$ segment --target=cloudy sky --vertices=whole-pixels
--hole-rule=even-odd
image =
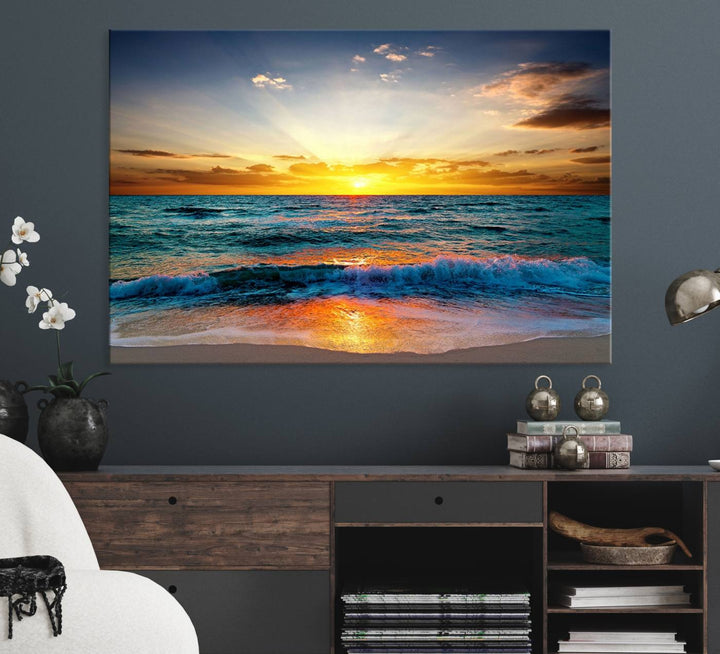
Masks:
[[[282,32],[111,32],[111,37],[111,122],[110,193],[119,194],[608,194],[610,183],[609,31],[525,32]]]

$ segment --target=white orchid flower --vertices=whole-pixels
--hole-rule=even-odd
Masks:
[[[39,323],[39,327],[44,330],[51,329],[60,330],[64,329],[65,323],[75,317],[76,313],[73,309],[69,308],[68,303],[55,303],[50,307],[48,311],[44,313],[42,319]]]
[[[0,258],[0,281],[9,286],[14,286],[16,283],[16,275],[20,273],[22,269],[21,264],[16,261],[17,257],[16,252],[9,249],[4,252]]]
[[[44,288],[40,289],[34,286],[28,286],[26,289],[28,296],[25,303],[29,313],[34,313],[41,302],[49,302],[52,298],[52,292],[48,289]]]
[[[34,223],[25,221],[22,217],[17,216],[12,227],[12,242],[18,245],[25,241],[32,243],[39,241],[40,235],[34,230]]]
[[[21,264],[22,266],[26,267],[30,265],[29,259],[28,258],[27,253],[23,252],[18,248],[16,249],[17,255],[17,262]]]

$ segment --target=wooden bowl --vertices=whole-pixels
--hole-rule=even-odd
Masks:
[[[670,563],[677,547],[675,542],[665,544],[642,546],[605,546],[580,543],[583,560],[590,563],[613,565],[661,565]]]

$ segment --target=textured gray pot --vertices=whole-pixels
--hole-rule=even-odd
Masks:
[[[108,432],[106,416],[107,401],[103,400],[95,401],[83,398],[57,398],[48,403],[44,398],[38,402],[38,407],[42,409],[38,425],[38,434],[40,449],[43,457],[52,468],[57,471],[96,470],[104,454],[108,440]]]
[[[26,441],[28,430],[28,408],[22,393],[28,388],[26,382],[18,382],[14,384],[9,381],[0,381],[0,433],[5,435],[22,443]]]

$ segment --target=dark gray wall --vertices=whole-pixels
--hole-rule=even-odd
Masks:
[[[720,266],[720,139],[716,116],[720,102],[719,2],[661,0],[265,0],[256,3],[228,0],[4,0],[0,23],[0,234],[17,214],[37,220],[43,238],[30,252],[32,267],[17,288],[0,287],[0,378],[40,380],[54,368],[54,342],[23,309],[24,286],[33,279],[67,292],[79,315],[63,334],[65,354],[76,360],[81,373],[109,367],[114,375],[97,381],[92,392],[111,402],[112,440],[105,463],[275,463],[505,463],[504,433],[523,412],[523,400],[536,374],[550,373],[566,404],[566,416],[583,375],[599,373],[614,405],[611,412],[636,438],[635,463],[697,463],[720,456],[720,313],[672,330],[664,317],[663,296],[670,279],[691,268]],[[125,29],[605,29],[613,30],[613,364],[609,366],[108,366],[107,311],[107,152],[108,148],[107,49],[108,28]]]

